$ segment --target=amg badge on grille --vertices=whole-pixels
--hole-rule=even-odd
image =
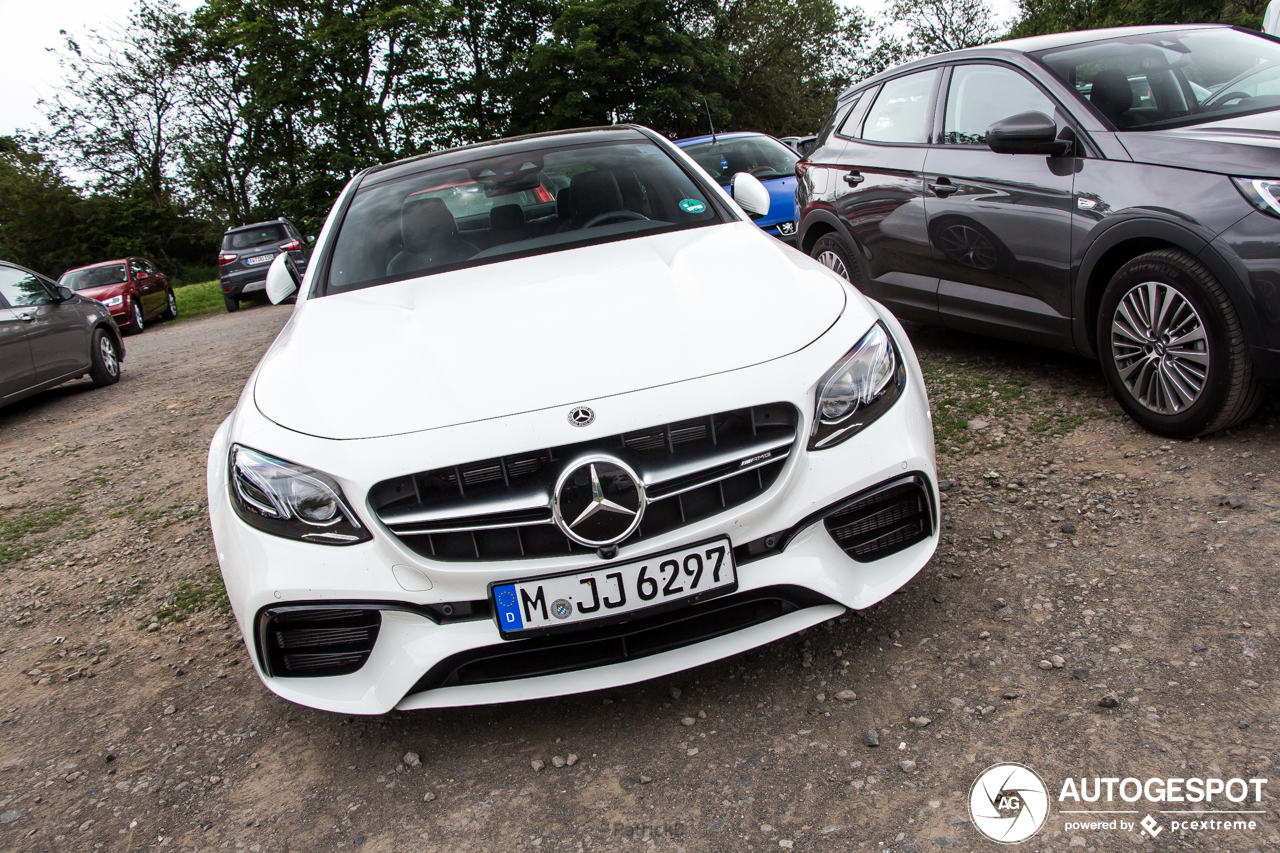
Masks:
[[[583,406],[573,408],[569,413],[568,418],[569,422],[574,426],[583,427],[587,426],[594,422],[595,414],[591,408]]]

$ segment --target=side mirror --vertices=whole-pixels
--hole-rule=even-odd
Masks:
[[[58,302],[66,302],[75,298],[75,292],[68,287],[63,285],[58,285],[56,289],[56,297]]]
[[[280,304],[298,292],[301,282],[301,277],[294,262],[288,252],[283,252],[274,259],[268,270],[266,280],[266,293],[272,304]]]
[[[315,235],[311,235],[304,238],[308,244],[314,244],[316,239]]]
[[[1058,127],[1052,118],[1038,111],[1029,111],[1007,117],[989,126],[986,131],[986,141],[991,150],[997,153],[1060,156],[1068,155],[1073,149],[1071,139],[1060,139]]]
[[[759,218],[767,215],[770,209],[771,201],[769,192],[756,177],[746,172],[739,172],[731,179],[731,195],[740,208],[753,218]]]

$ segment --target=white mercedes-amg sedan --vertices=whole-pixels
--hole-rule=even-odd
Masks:
[[[910,580],[934,554],[939,526],[933,436],[922,374],[904,332],[891,314],[826,267],[763,233],[747,214],[767,211],[768,193],[746,172],[727,194],[678,148],[644,127],[617,126],[478,144],[369,169],[351,180],[327,218],[304,278],[283,253],[269,272],[268,293],[276,303],[296,295],[296,309],[212,441],[208,466],[209,508],[223,578],[253,663],[267,688],[292,702],[348,714],[505,702],[609,688],[666,675],[757,647],[884,598]]]

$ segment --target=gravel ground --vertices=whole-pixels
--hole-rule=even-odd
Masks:
[[[0,413],[0,850],[236,850],[668,850],[672,851],[997,849],[968,824],[967,793],[979,771],[998,760],[1026,762],[1057,792],[1065,777],[1274,777],[1278,724],[1276,543],[1280,522],[1274,409],[1235,432],[1193,442],[1171,442],[1143,433],[1118,413],[1094,365],[1068,356],[912,327],[931,384],[944,484],[944,538],[934,562],[890,600],[746,655],[624,690],[495,707],[351,719],[290,705],[262,688],[225,613],[205,512],[203,473],[207,444],[290,309],[263,307],[152,328],[130,340],[123,380],[108,390],[74,382]],[[1277,803],[1265,786],[1254,831],[1163,831],[1156,840],[1124,830],[1069,831],[1058,804],[1028,850],[1265,850],[1280,847]]]

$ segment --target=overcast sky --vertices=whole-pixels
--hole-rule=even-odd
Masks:
[[[0,0],[0,87],[0,135],[8,135],[20,130],[33,130],[42,126],[42,115],[37,106],[38,99],[50,97],[61,78],[61,70],[54,55],[48,49],[62,46],[61,28],[78,37],[93,29],[104,29],[115,23],[124,24],[135,0]],[[872,13],[879,13],[889,4],[884,0],[837,0],[846,4],[855,4]],[[1001,21],[1011,18],[1016,8],[1015,0],[991,0]],[[200,5],[199,0],[175,0],[180,8],[191,10]]]

